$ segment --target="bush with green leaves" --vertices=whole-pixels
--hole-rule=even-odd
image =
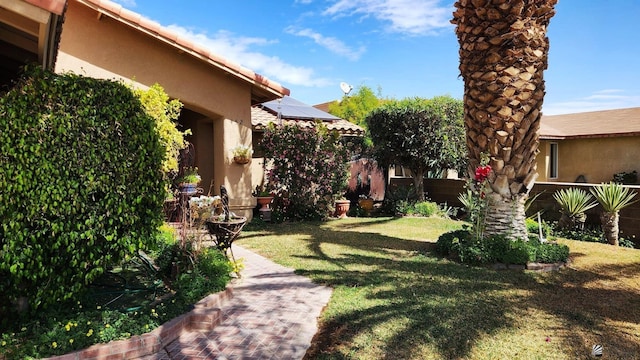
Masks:
[[[17,84],[0,98],[0,232],[0,291],[11,301],[27,298],[32,309],[70,298],[103,272],[106,267],[149,245],[145,239],[151,239],[162,220],[162,206],[165,194],[161,169],[164,153],[152,118],[146,114],[140,102],[125,85],[112,81],[99,80],[72,74],[59,75],[32,66],[26,70]]]
[[[437,203],[429,201],[423,201],[415,204],[414,208],[415,210],[415,214],[420,216],[429,217],[440,213],[441,210]]]
[[[566,262],[569,256],[569,248],[565,245],[547,242],[543,243],[534,238],[528,241],[518,240],[513,240],[505,236],[495,236],[479,239],[473,235],[469,229],[462,229],[442,234],[438,239],[436,245],[437,252],[445,256],[450,256],[463,263],[478,265],[493,263],[518,264],[525,264],[529,262],[538,262],[545,263]]]
[[[272,124],[266,129],[261,144],[264,150],[265,157],[270,164],[267,173],[268,184],[275,191],[277,199],[272,204],[274,213],[278,219],[311,220],[317,220],[327,218],[333,211],[333,203],[335,198],[343,194],[346,189],[348,174],[348,156],[337,132],[330,131],[318,121],[313,128],[304,128],[291,124],[286,124],[279,126]]]
[[[198,301],[208,294],[223,290],[231,278],[231,274],[234,270],[234,266],[222,252],[213,248],[206,248],[198,253],[193,269],[185,272],[180,275],[175,283],[176,296],[186,303],[194,303]]]

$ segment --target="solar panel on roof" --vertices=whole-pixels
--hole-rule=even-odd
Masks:
[[[340,118],[318,109],[312,106],[303,103],[288,96],[286,96],[279,100],[275,100],[263,103],[262,105],[267,108],[276,113],[280,113],[283,118],[307,119],[332,120],[339,120]]]

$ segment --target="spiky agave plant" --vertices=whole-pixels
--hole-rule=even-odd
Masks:
[[[596,206],[597,202],[593,201],[593,196],[586,191],[579,188],[567,188],[556,191],[553,196],[556,201],[560,206],[561,217],[558,225],[563,229],[573,230],[574,229],[583,229],[586,218],[586,211]]]
[[[592,193],[603,208],[603,212],[600,217],[604,234],[609,244],[619,246],[619,211],[624,208],[636,202],[633,199],[637,193],[631,191],[628,187],[612,182],[605,184],[601,184],[591,189]]]

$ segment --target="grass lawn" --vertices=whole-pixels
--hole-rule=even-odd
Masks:
[[[613,247],[605,244],[560,240],[571,248],[571,267],[556,272],[502,271],[462,265],[442,258],[433,253],[434,243],[441,233],[462,227],[461,222],[435,218],[348,218],[324,223],[301,223],[268,225],[261,229],[246,229],[237,243],[334,289],[332,298],[320,320],[320,329],[306,357],[311,359],[591,359],[591,347],[596,343],[604,346],[604,359],[640,359],[640,250]]]

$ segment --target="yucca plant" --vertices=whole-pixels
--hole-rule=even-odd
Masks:
[[[618,236],[619,234],[619,211],[624,208],[638,201],[633,199],[636,194],[627,187],[613,182],[606,184],[602,184],[590,190],[603,208],[603,212],[600,217],[604,234],[610,245],[619,246]]]
[[[597,204],[589,193],[584,190],[577,188],[567,188],[556,191],[553,196],[554,198],[560,206],[561,217],[558,224],[561,229],[572,230],[576,229],[583,230],[586,219],[586,211],[596,206]]]

